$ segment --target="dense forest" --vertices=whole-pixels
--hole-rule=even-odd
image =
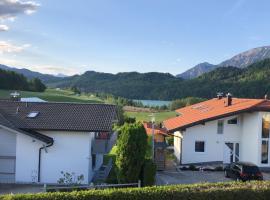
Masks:
[[[81,91],[90,92],[102,92],[124,97],[131,99],[151,99],[170,100],[194,96],[192,97],[210,98],[215,97],[217,92],[229,92],[238,97],[261,98],[266,94],[270,92],[270,58],[251,65],[247,68],[241,69],[234,67],[220,67],[195,79],[187,80],[180,79],[168,73],[143,73],[145,74],[134,72],[113,74],[90,71],[83,74],[65,78],[58,82],[50,84],[57,87],[66,87],[77,86]]]
[[[46,88],[46,87],[38,78],[34,78],[30,80],[29,80],[23,75],[12,71],[8,71],[0,69],[0,89],[13,90],[21,90],[32,91],[43,92]]]

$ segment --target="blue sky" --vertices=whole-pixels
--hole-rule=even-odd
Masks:
[[[166,72],[178,74],[199,63],[207,61],[213,64],[217,64],[240,52],[256,47],[270,45],[270,28],[269,24],[270,14],[270,1],[264,0],[235,0],[218,1],[214,0],[67,0],[32,0],[32,2],[21,0],[0,0],[0,63],[18,67],[23,67],[40,72],[56,74],[60,73],[69,74],[82,73],[87,70],[91,70],[114,73],[128,71],[151,72],[149,71]]]

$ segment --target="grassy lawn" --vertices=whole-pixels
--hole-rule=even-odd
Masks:
[[[148,112],[124,112],[130,117],[135,117],[137,121],[150,121],[151,119],[152,118],[148,115],[152,114]],[[154,113],[156,122],[158,122],[158,123],[163,121],[169,118],[177,116],[175,115],[177,114],[173,111],[168,111],[164,112],[160,112]]]
[[[83,94],[78,96],[73,93],[72,91],[66,90],[47,89],[45,92],[35,92],[23,91],[19,91],[22,97],[38,97],[42,99],[47,101],[60,102],[71,102],[90,103],[104,103],[102,100],[96,97],[89,95],[85,95]],[[0,90],[0,98],[3,99],[7,99],[12,91],[6,90]]]

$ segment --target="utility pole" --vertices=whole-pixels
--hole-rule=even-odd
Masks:
[[[155,129],[155,117],[153,112],[150,116],[151,117],[152,127],[152,158],[154,162],[154,156],[155,158],[154,154],[155,156],[155,142],[154,138],[155,140],[154,136],[155,137],[154,133]]]

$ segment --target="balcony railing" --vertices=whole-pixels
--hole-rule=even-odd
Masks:
[[[117,136],[117,132],[111,133],[107,132],[109,133],[97,133],[96,132],[95,137],[92,142],[92,153],[95,154],[105,154],[109,153],[112,148],[116,142]]]

